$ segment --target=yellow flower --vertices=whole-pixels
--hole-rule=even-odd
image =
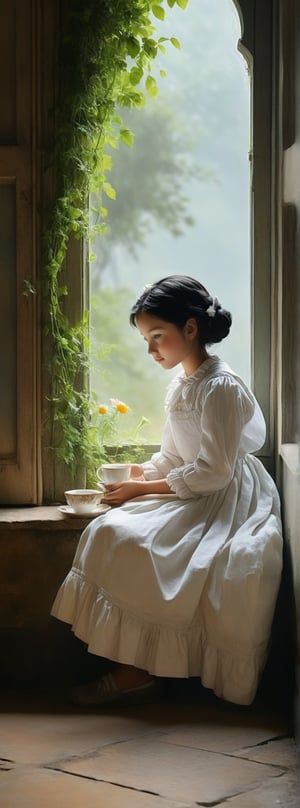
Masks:
[[[119,400],[115,399],[110,399],[113,406],[118,412],[123,414],[128,412],[129,411],[129,407],[123,402]]]
[[[104,404],[100,404],[98,407],[98,413],[101,415],[103,415],[107,413],[108,411],[108,407]]]

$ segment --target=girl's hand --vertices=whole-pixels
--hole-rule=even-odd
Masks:
[[[141,495],[143,493],[142,488],[142,481],[131,480],[121,483],[105,484],[105,493],[102,498],[102,502],[113,505],[119,505],[128,500]]]
[[[131,467],[131,472],[130,479],[135,481],[140,480],[144,480],[143,468],[138,464],[132,464]]]

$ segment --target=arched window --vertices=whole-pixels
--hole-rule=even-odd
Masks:
[[[101,401],[117,396],[130,405],[135,421],[144,415],[151,421],[144,431],[144,438],[152,443],[159,441],[164,414],[163,399],[170,376],[146,357],[145,345],[137,333],[128,329],[128,310],[144,286],[168,274],[189,274],[196,277],[233,313],[233,326],[230,336],[221,346],[211,346],[210,352],[219,354],[251,384],[251,377],[251,122],[251,57],[242,43],[243,19],[232,0],[190,0],[185,12],[175,6],[162,24],[162,36],[173,35],[182,43],[179,51],[166,42],[166,54],[162,55],[156,68],[159,90],[157,97],[148,99],[145,108],[126,113],[126,123],[136,136],[132,150],[121,143],[118,153],[112,152],[113,168],[111,181],[117,192],[117,199],[108,204],[108,234],[100,237],[96,249],[97,258],[91,265],[93,357],[100,353],[100,363],[91,368],[91,383]],[[100,347],[105,344],[111,345],[111,352],[104,354]],[[159,70],[166,71],[166,77],[160,79]]]
[[[241,22],[233,0],[190,0],[186,11],[176,7],[162,24],[162,36],[169,32],[181,42],[180,51],[169,46],[156,68],[168,74],[159,80],[159,93],[155,99],[149,99],[144,109],[127,113],[125,121],[135,134],[135,144],[131,150],[122,143],[117,154],[113,153],[112,183],[117,189],[117,199],[109,205],[108,234],[100,238],[96,249],[97,257],[91,266],[93,356],[99,352],[103,368],[102,346],[111,344],[104,371],[92,367],[92,385],[101,399],[118,397],[128,402],[137,420],[143,415],[151,420],[144,434],[152,442],[159,440],[162,421],[164,392],[170,376],[145,358],[145,347],[136,333],[129,333],[128,310],[145,285],[169,274],[188,274],[196,277],[232,312],[234,325],[230,336],[222,346],[212,346],[211,352],[219,353],[250,383],[250,318],[251,282],[250,259],[250,155],[251,141],[250,108],[250,81],[247,62],[238,47],[241,36]]]

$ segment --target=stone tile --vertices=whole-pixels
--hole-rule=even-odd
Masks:
[[[22,763],[44,764],[73,756],[83,756],[95,754],[103,746],[138,737],[148,732],[152,733],[153,729],[137,716],[123,715],[114,712],[95,715],[87,712],[80,714],[53,715],[45,714],[6,714],[1,716],[0,723],[0,757],[6,760]]]
[[[250,791],[245,794],[241,794],[230,800],[230,808],[298,808],[300,804],[300,793],[298,781],[289,774],[276,779],[256,789]],[[229,803],[222,804],[217,808],[229,808]]]
[[[170,732],[163,733],[162,739],[168,743],[195,749],[201,749],[214,752],[224,752],[227,754],[240,753],[239,750],[260,744],[265,743],[273,738],[277,738],[280,734],[280,729],[274,726],[265,724],[249,725],[245,722],[241,725],[235,724],[231,721],[227,723],[223,723],[213,720],[211,721],[202,721],[196,724],[191,722],[184,724],[178,728],[171,729]],[[248,753],[244,755],[248,758]]]
[[[84,756],[93,754],[103,745],[154,733],[162,732],[170,743],[217,751],[228,751],[243,745],[248,747],[251,729],[243,723],[243,717],[225,713],[213,707],[204,708],[197,705],[177,705],[165,703],[128,708],[99,711],[83,711],[49,696],[48,703],[44,697],[32,698],[12,694],[6,701],[6,709],[3,702],[0,723],[0,757],[21,763],[31,763],[36,764],[47,763],[73,756]],[[269,736],[267,732],[256,729],[255,742],[260,742]],[[230,733],[238,732],[234,724],[241,722],[240,736],[233,735],[233,744],[229,742]],[[270,730],[269,737],[273,736]]]
[[[252,747],[243,749],[238,753],[240,757],[259,762],[284,767],[288,769],[294,769],[299,771],[300,761],[300,754],[297,750],[294,740],[291,738],[282,738],[277,740],[271,740],[261,746]]]
[[[187,802],[165,800],[155,796],[123,788],[116,785],[95,781],[54,771],[29,767],[19,767],[13,772],[6,772],[0,779],[0,805],[4,808],[72,808],[120,808],[188,808]]]
[[[209,751],[230,753],[253,745],[265,743],[270,739],[281,737],[289,733],[289,728],[284,717],[258,713],[254,711],[240,710],[220,704],[218,707],[214,706],[204,708],[200,711],[189,714],[185,713],[177,724],[170,725],[163,735],[163,740],[181,746],[185,746]]]
[[[58,765],[61,770],[124,786],[142,791],[147,791],[169,799],[193,802],[198,804],[222,801],[234,795],[245,792],[249,789],[260,786],[266,781],[280,775],[284,772],[279,768],[223,755],[162,742],[158,734],[157,737],[145,738],[141,741],[130,741],[103,748],[97,756],[82,760],[68,760]]]

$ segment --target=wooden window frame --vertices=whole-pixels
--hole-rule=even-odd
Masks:
[[[45,424],[49,415],[47,408],[47,395],[50,389],[49,376],[49,362],[51,346],[46,338],[41,338],[42,313],[38,307],[38,295],[22,295],[25,280],[37,283],[40,272],[40,224],[37,210],[41,199],[51,200],[53,180],[43,174],[38,155],[40,143],[45,147],[52,134],[48,111],[53,108],[55,93],[54,48],[58,23],[58,0],[24,0],[21,13],[15,0],[18,132],[17,143],[0,145],[0,177],[11,181],[16,177],[17,213],[17,280],[18,358],[17,456],[10,462],[0,460],[2,486],[0,494],[2,504],[36,504],[61,500],[64,489],[75,481],[64,473],[47,447],[47,429],[41,430],[41,423]],[[276,0],[266,0],[262,3],[249,0],[233,0],[240,16],[242,29],[240,49],[249,63],[252,87],[252,387],[263,409],[267,423],[267,439],[260,457],[272,473],[274,468],[274,457],[276,413],[276,340],[274,311],[276,294],[276,261],[274,243],[274,190],[277,180],[275,160],[276,144],[273,139],[274,123],[273,9]],[[82,245],[71,246],[66,268],[73,266],[67,303],[71,320],[80,315],[86,302],[86,278]]]

